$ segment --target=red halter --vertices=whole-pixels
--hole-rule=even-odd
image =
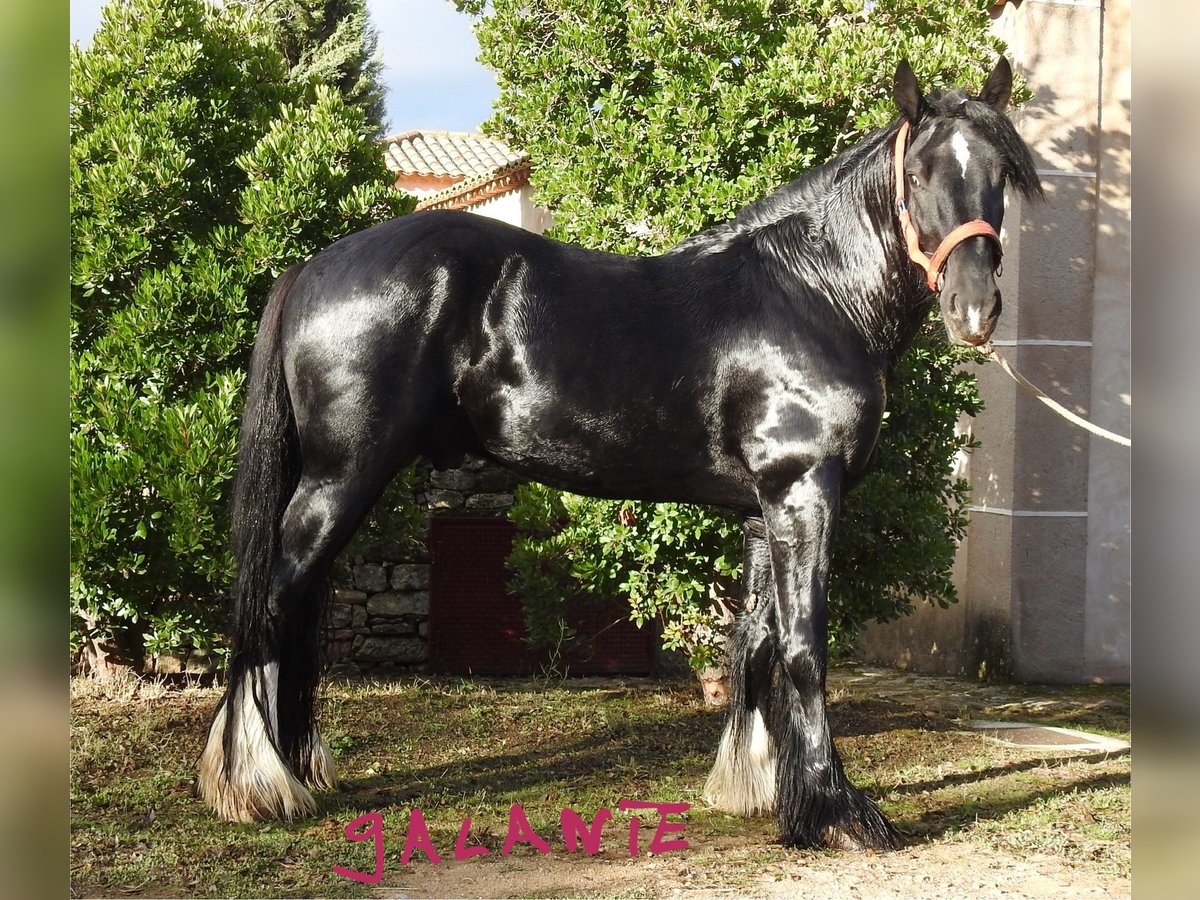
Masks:
[[[896,139],[895,154],[896,201],[900,224],[910,258],[926,272],[929,289],[937,293],[941,289],[943,272],[948,256],[960,243],[973,236],[985,236],[995,241],[998,251],[1002,254],[1003,250],[999,236],[991,225],[980,219],[969,221],[956,227],[943,240],[931,258],[920,249],[918,235],[910,215],[905,195],[904,158],[910,126],[907,120],[902,123]]]

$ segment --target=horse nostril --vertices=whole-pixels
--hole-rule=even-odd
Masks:
[[[953,314],[957,314],[957,305],[956,301],[957,295],[956,293],[952,293],[949,298],[948,303],[948,307],[949,311]]]

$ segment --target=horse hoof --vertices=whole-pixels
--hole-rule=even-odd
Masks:
[[[885,828],[868,828],[861,823],[855,822],[826,828],[822,836],[822,845],[825,849],[856,852],[896,850],[902,846],[902,840],[897,832],[888,823],[884,822]]]
[[[247,823],[270,821],[288,822],[317,814],[317,805],[311,793],[281,765],[251,773],[238,773],[230,777],[221,771],[219,760],[202,760],[197,786],[197,795],[221,817],[229,821]]]
[[[826,809],[827,815],[798,822],[781,822],[781,837],[786,845],[802,849],[848,851],[858,852],[895,850],[905,845],[901,835],[875,805],[856,791],[851,791],[852,809],[836,812]]]

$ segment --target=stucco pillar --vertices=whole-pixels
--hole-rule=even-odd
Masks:
[[[1104,16],[1101,73],[1095,285],[1093,290],[1092,417],[1098,425],[1124,435],[1131,435],[1130,337],[1131,333],[1131,136],[1130,5],[1128,0],[1107,3]],[[1128,682],[1130,667],[1130,536],[1131,506],[1130,451],[1099,438],[1091,438],[1088,496],[1087,612],[1085,632],[1085,670],[1090,677]]]
[[[1004,285],[1006,323],[996,343],[1021,371],[1063,405],[1123,434],[1129,430],[1129,214],[1128,3],[1027,1],[1004,6],[995,23],[1036,96],[1013,117],[1033,152],[1046,192],[1046,202],[1017,202],[1006,217],[1012,240]],[[980,379],[987,408],[976,430],[985,448],[969,461],[975,498],[964,591],[969,608],[983,595],[1003,607],[1003,591],[995,585],[997,561],[1007,555],[1010,670],[1017,679],[1036,681],[1128,680],[1129,588],[1129,452],[1071,426],[990,367]]]
[[[1129,680],[1129,452],[1071,425],[1017,387],[996,365],[977,369],[986,409],[978,419],[964,423],[983,445],[965,462],[973,493],[969,536],[960,548],[954,574],[961,601],[951,612],[925,607],[907,621],[869,630],[862,645],[868,656],[929,671],[1008,674],[1029,681]],[[1012,116],[1031,149],[1046,192],[1045,202],[1011,198],[1005,219],[1004,311],[993,340],[1001,352],[1032,381],[1065,407],[1121,434],[1129,434],[1130,209],[1129,202],[1129,0],[1027,0],[996,6],[993,27],[1009,46],[1009,57],[1036,94]]]

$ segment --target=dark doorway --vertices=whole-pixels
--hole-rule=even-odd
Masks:
[[[516,526],[504,518],[478,518],[436,517],[431,522],[430,547],[431,563],[430,670],[435,673],[500,675],[505,674],[527,674],[532,671],[529,646],[522,641],[526,633],[520,600],[507,593],[505,560],[511,549]]]
[[[429,648],[430,672],[445,674],[508,675],[535,674],[550,662],[549,653],[533,650],[524,640],[527,633],[520,599],[505,590],[509,575],[504,565],[517,529],[505,518],[436,517],[431,524],[431,610]],[[629,620],[626,603],[616,600],[606,604],[584,604],[572,612],[570,624],[584,640],[564,654],[558,665],[570,674],[610,674],[647,675],[652,673],[656,635],[651,627],[640,629]]]

